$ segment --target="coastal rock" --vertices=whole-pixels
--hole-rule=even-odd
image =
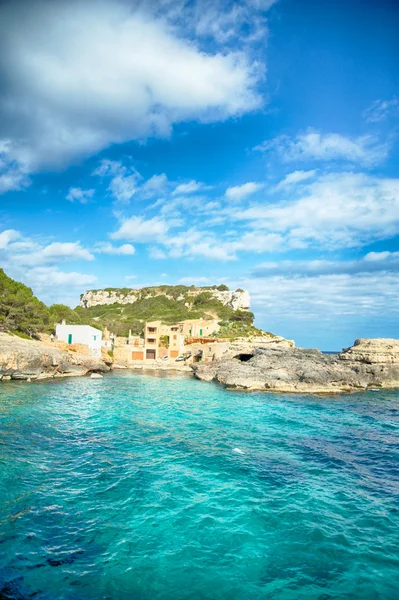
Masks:
[[[355,345],[336,355],[327,355],[317,350],[273,346],[242,350],[233,357],[230,351],[220,359],[211,363],[197,363],[192,366],[196,378],[207,381],[217,381],[229,388],[283,392],[308,393],[336,393],[373,388],[392,388],[399,387],[399,341],[387,339],[371,340],[356,340]]]
[[[399,363],[399,340],[386,338],[376,338],[374,339],[360,338],[355,340],[354,344],[351,348],[343,349],[343,352],[338,356],[342,360],[358,361],[371,364],[380,363]]]
[[[141,298],[141,289],[123,290],[109,290],[105,289],[103,290],[89,290],[82,294],[80,300],[80,306],[87,308],[99,305],[108,305],[116,303],[124,305],[133,304]],[[203,292],[210,292],[214,298],[218,300],[225,306],[229,306],[235,310],[249,310],[250,306],[250,295],[248,291],[244,290],[228,291],[230,290],[223,291],[207,288],[196,288],[187,290],[187,295],[193,298]],[[149,298],[163,295],[172,300],[176,298],[160,288],[155,287],[145,290],[145,298]],[[184,300],[184,295],[176,299],[178,300]]]
[[[92,372],[105,372],[110,368],[100,359],[75,352],[65,351],[38,341],[28,340],[6,334],[0,332],[0,373],[2,381],[12,379],[28,380],[70,376],[80,376]]]

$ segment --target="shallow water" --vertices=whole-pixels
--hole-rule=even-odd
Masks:
[[[96,599],[140,600],[223,599],[326,600],[332,598],[399,599],[399,394],[395,392],[369,392],[365,394],[325,397],[236,393],[180,375],[166,377],[118,372],[97,381],[84,378],[37,384],[11,382],[0,386],[0,598],[81,600]]]

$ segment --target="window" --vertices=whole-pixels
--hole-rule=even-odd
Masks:
[[[150,344],[152,344],[156,343],[156,339],[152,338],[147,338],[147,342]]]
[[[93,336],[93,340],[96,341],[96,336]]]
[[[173,338],[175,340],[177,340],[177,335],[174,335]]]
[[[148,327],[148,332],[153,333],[157,332],[156,331],[156,328],[154,327]]]

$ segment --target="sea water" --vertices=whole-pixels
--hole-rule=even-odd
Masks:
[[[181,375],[163,377],[123,372],[93,380],[85,378],[31,384],[12,382],[0,386],[0,598],[47,600],[127,599],[132,600],[228,599],[232,600],[269,599],[399,599],[399,393],[378,391],[359,394],[321,397],[234,392]]]

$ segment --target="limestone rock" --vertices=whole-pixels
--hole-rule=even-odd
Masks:
[[[141,296],[141,289],[126,291],[116,289],[114,290],[90,290],[81,295],[80,302],[80,306],[87,308],[98,305],[108,305],[116,303],[124,305],[129,304],[134,304]],[[230,291],[221,291],[214,289],[200,288],[196,288],[187,292],[189,296],[195,296],[203,292],[209,292],[225,306],[229,306],[235,310],[248,310],[250,307],[250,296],[249,292],[244,290]],[[163,295],[172,300],[173,296],[169,295],[160,288],[153,287],[150,292],[146,291],[145,297],[149,298]],[[178,300],[182,300],[185,296],[181,296]]]
[[[109,370],[108,366],[100,359],[81,353],[65,351],[42,342],[24,339],[6,334],[0,332],[0,373],[2,380],[15,379],[25,380],[30,379],[41,379],[66,376],[83,375],[91,371],[102,372]]]
[[[354,346],[337,355],[326,355],[318,350],[313,350],[276,346],[249,348],[241,347],[239,352],[233,356],[234,347],[218,360],[211,363],[197,363],[192,366],[196,377],[202,380],[219,382],[230,388],[283,392],[314,393],[335,393],[374,388],[392,388],[399,387],[399,340],[381,339],[377,340],[357,340]]]
[[[359,361],[370,364],[379,363],[399,363],[399,340],[386,338],[376,338],[374,339],[361,338],[356,339],[353,346],[344,350],[339,356],[341,360]]]

